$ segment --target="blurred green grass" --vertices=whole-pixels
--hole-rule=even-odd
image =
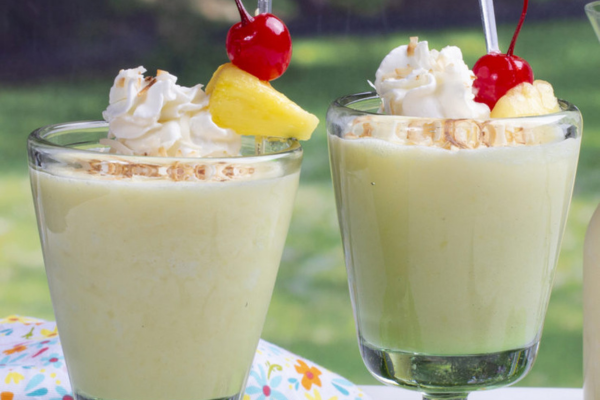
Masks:
[[[322,122],[310,141],[304,143],[305,153],[301,183],[286,247],[263,337],[362,384],[375,382],[366,371],[358,353],[329,172],[324,120],[328,103],[340,95],[370,90],[367,80],[372,79],[379,62],[393,47],[407,42],[408,36],[418,35],[436,49],[453,43],[462,49],[469,66],[486,50],[479,28],[441,31],[402,32],[384,36],[337,36],[296,39],[291,69],[274,86],[320,118]],[[582,269],[582,245],[586,227],[600,196],[600,112],[600,85],[595,77],[600,63],[600,46],[586,20],[531,23],[524,28],[515,52],[530,62],[538,78],[552,82],[557,95],[578,105],[584,115],[585,132],[575,193],[538,359],[532,371],[520,384],[528,386],[579,387],[582,383]],[[0,315],[19,314],[52,319],[53,315],[45,279],[34,213],[27,180],[26,135],[39,126],[73,120],[99,119],[106,104],[112,77],[71,76],[67,79],[35,84],[5,84],[0,91]],[[193,84],[194,80],[206,82],[212,73],[204,63],[195,65],[191,59],[180,78],[183,84]],[[500,39],[507,46],[512,32],[512,27],[500,27]],[[204,49],[208,52],[222,52],[221,43]]]

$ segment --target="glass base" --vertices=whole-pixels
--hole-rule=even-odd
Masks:
[[[75,392],[74,395],[74,399],[77,400],[130,400],[128,399],[107,399],[96,397],[90,397],[79,394]],[[210,400],[238,400],[242,399],[243,396],[243,392],[242,392],[238,394],[230,397],[225,397],[221,398],[211,399]],[[169,398],[170,399],[162,399],[165,400],[173,400]],[[207,400],[209,399],[201,399],[203,400]]]
[[[368,369],[375,378],[385,384],[402,387],[426,393],[431,396],[425,398],[456,398],[456,393],[466,393],[482,389],[489,389],[506,386],[517,381],[526,375],[533,365],[537,352],[539,341],[530,347],[494,353],[458,356],[443,356],[429,355],[376,348],[366,342],[361,338],[359,346],[363,360]]]

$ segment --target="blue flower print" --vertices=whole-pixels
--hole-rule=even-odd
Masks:
[[[288,381],[292,386],[295,390],[297,390],[299,389],[300,381],[298,379],[294,378],[289,378]]]
[[[58,342],[58,339],[54,339],[50,340],[46,339],[47,340],[43,340],[36,343],[30,344],[30,348],[36,347],[34,348],[40,349],[44,347],[48,347],[54,345]]]
[[[11,360],[11,356],[7,356],[1,359],[0,360],[0,368],[4,367],[19,366],[20,366],[20,363],[17,363],[18,361],[29,355],[26,353],[22,353],[17,355],[12,359]]]
[[[55,390],[60,397],[55,397],[48,399],[51,400],[73,400],[72,393],[68,391],[64,388],[61,386],[56,386]]]
[[[250,377],[254,378],[257,385],[253,386],[248,385],[246,389],[246,394],[250,396],[254,400],[265,400],[269,399],[280,400],[287,400],[287,398],[284,394],[277,390],[274,390],[282,383],[282,377],[280,374],[269,381],[269,379],[262,365],[258,365],[259,373],[255,370],[250,372]],[[259,395],[254,397],[253,395]]]
[[[8,336],[12,334],[13,333],[13,329],[7,328],[9,329],[0,330],[0,336]]]
[[[42,387],[32,391],[31,390],[35,388],[43,382],[46,377],[42,374],[37,374],[33,376],[27,384],[24,390],[26,392],[26,396],[30,397],[43,396],[47,394],[48,392],[47,388]]]
[[[331,381],[333,386],[341,393],[344,395],[349,395],[349,390],[347,389],[346,388],[350,388],[354,386],[353,385],[352,383],[342,378],[336,378]],[[343,386],[347,387],[345,388],[343,387]]]
[[[60,361],[64,358],[62,356],[56,353],[53,353],[44,358],[43,356],[42,361],[44,362],[44,366],[48,366],[50,365],[56,368],[60,368],[62,366],[62,362]]]

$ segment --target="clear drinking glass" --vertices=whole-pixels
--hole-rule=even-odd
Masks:
[[[596,34],[600,41],[600,1],[597,1],[586,4],[585,11],[591,23]]]
[[[562,112],[544,116],[489,120],[450,120],[416,118],[378,114],[381,102],[373,92],[341,97],[331,105],[327,117],[328,136],[332,173],[360,351],[366,367],[381,382],[423,392],[425,399],[465,399],[470,391],[500,387],[516,382],[526,374],[534,362],[539,342],[573,187],[581,139],[582,121],[579,111],[573,105],[561,101]]]
[[[287,233],[299,177],[302,149],[296,140],[267,139],[260,142],[260,152],[253,137],[243,137],[242,156],[226,158],[179,158],[110,155],[98,140],[107,137],[107,124],[100,122],[82,122],[45,127],[31,133],[28,144],[30,174],[46,268],[56,318],[75,399],[140,400],[186,400],[237,399],[241,397],[268,308]]]
[[[584,250],[584,270],[583,289],[584,311],[583,336],[584,382],[584,400],[594,400],[600,398],[600,341],[597,337],[600,333],[600,254],[598,250],[600,245],[600,207],[599,205],[590,222],[586,235]],[[600,0],[585,5],[585,11],[598,38],[600,41]]]

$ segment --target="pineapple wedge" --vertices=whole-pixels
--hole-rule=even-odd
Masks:
[[[530,84],[526,82],[518,85],[511,89],[502,97],[498,101],[494,107],[490,115],[493,118],[507,118],[529,116],[542,115],[560,111],[558,101],[554,94],[552,86],[547,81],[537,80]]]
[[[222,128],[228,128],[242,135],[267,136],[287,138],[292,137],[301,140],[309,140],[319,121],[317,117],[305,111],[281,93],[277,91],[267,82],[263,81],[227,62],[219,67],[208,84],[205,91],[209,96],[209,110],[215,123]]]

